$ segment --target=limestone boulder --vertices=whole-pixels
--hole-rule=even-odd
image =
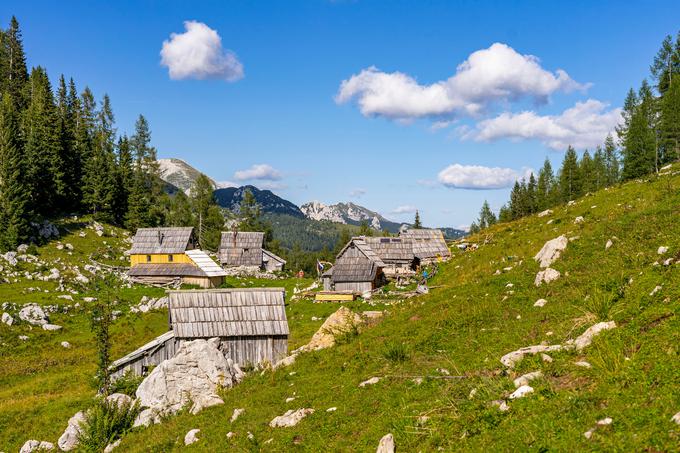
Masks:
[[[568,238],[564,235],[562,235],[546,242],[539,252],[534,257],[534,258],[542,268],[547,268],[560,257],[561,253],[565,250],[568,244]]]
[[[395,444],[393,436],[391,433],[384,435],[380,440],[377,448],[376,453],[395,453]]]
[[[19,452],[20,453],[30,453],[34,452],[43,451],[53,450],[55,446],[51,443],[46,441],[29,440],[24,443]]]
[[[13,318],[9,313],[3,312],[2,315],[1,319],[2,323],[6,324],[6,325],[10,326],[14,323],[14,319]]]
[[[244,375],[238,366],[230,359],[226,359],[222,352],[218,349],[219,339],[214,338],[209,340],[195,340],[182,343],[174,357],[164,361],[155,368],[142,382],[136,391],[136,395],[142,407],[148,408],[158,414],[169,414],[177,412],[185,406],[191,404],[190,412],[195,414],[204,408],[224,403],[217,393],[218,388],[231,387],[242,380]]]
[[[560,272],[554,269],[548,267],[542,271],[539,271],[536,276],[534,283],[536,287],[540,286],[544,283],[549,283],[556,280],[560,278],[561,274]]]
[[[613,329],[617,327],[615,321],[611,321],[607,322],[600,322],[590,327],[582,334],[574,340],[567,343],[574,346],[577,351],[581,351],[592,343],[594,337],[603,331]]]
[[[313,336],[310,342],[299,349],[307,351],[319,350],[331,347],[335,345],[336,338],[349,332],[356,328],[362,324],[362,319],[360,315],[345,307],[341,307],[336,312],[329,316],[319,329]]]
[[[513,368],[518,363],[527,355],[533,355],[547,352],[563,350],[563,346],[558,344],[559,345],[537,345],[524,347],[506,354],[500,359],[501,363],[509,368]]]
[[[184,444],[186,445],[190,445],[199,441],[198,440],[197,434],[200,432],[200,429],[192,429],[186,433],[184,440]]]
[[[269,426],[274,428],[277,427],[291,427],[297,425],[302,419],[311,414],[314,413],[314,409],[308,408],[301,408],[297,410],[289,410],[282,415],[276,417],[270,421]]]
[[[23,306],[19,312],[19,319],[33,325],[40,326],[48,323],[49,319],[42,307],[35,303],[28,303]]]
[[[69,419],[67,428],[58,440],[57,444],[60,450],[65,451],[70,451],[75,449],[79,444],[78,438],[81,432],[81,425],[86,421],[85,412],[79,411]]]

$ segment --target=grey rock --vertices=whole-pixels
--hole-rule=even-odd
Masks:
[[[69,419],[68,424],[66,429],[57,442],[58,447],[63,451],[69,451],[75,449],[79,443],[79,436],[81,432],[81,425],[86,421],[85,412],[79,411]]]
[[[377,448],[376,453],[395,453],[395,444],[393,436],[391,433],[384,435],[380,440]]]
[[[302,419],[311,414],[314,413],[314,409],[308,408],[301,408],[297,410],[289,410],[282,415],[276,417],[270,421],[269,426],[274,428],[277,427],[291,427],[297,425]]]

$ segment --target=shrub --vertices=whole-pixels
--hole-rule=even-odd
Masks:
[[[136,390],[142,382],[143,377],[135,374],[130,370],[128,370],[119,378],[112,382],[111,387],[111,393],[123,393],[134,398]]]
[[[398,363],[405,362],[409,357],[407,346],[403,343],[397,342],[388,342],[383,351],[383,357],[392,362]]]
[[[102,398],[97,400],[94,406],[87,411],[86,418],[81,426],[81,430],[78,436],[79,445],[84,451],[93,452],[102,452],[108,444],[120,438],[132,428],[134,421],[142,410],[137,402],[119,404],[115,401],[108,401]]]

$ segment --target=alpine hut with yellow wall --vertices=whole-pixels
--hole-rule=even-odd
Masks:
[[[163,228],[139,228],[133,238],[133,244],[130,252],[131,267],[128,274],[131,280],[139,283],[162,284],[169,284],[178,282],[195,285],[205,288],[217,287],[221,285],[226,275],[225,271],[204,252],[196,248],[196,242],[192,227],[167,227]]]

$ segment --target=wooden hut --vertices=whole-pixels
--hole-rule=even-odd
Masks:
[[[364,237],[364,241],[375,253],[385,265],[383,271],[387,278],[394,278],[411,276],[415,275],[415,270],[419,263],[419,259],[415,257],[413,250],[413,244],[411,238],[391,237]]]
[[[282,271],[286,261],[269,251],[264,249],[264,232],[248,232],[234,231],[232,232],[222,232],[218,255],[221,265],[226,268],[233,267],[241,267],[251,271],[264,270],[269,272]]]
[[[361,294],[366,298],[370,297],[372,291],[385,283],[385,277],[383,271],[385,264],[366,242],[364,237],[354,237],[338,254],[332,270],[324,275],[328,275],[328,287],[324,289],[342,292],[352,292]]]
[[[435,229],[409,229],[400,233],[400,238],[409,239],[412,241],[413,252],[416,258],[418,258],[422,264],[428,264],[441,261],[446,261],[451,258],[451,253],[447,245],[441,230]]]
[[[197,285],[204,288],[220,287],[227,273],[204,252],[195,248],[196,241],[191,227],[179,228],[139,228],[133,238],[133,244],[129,253],[131,266],[128,275],[132,281],[141,283],[158,284],[170,284],[174,282],[178,282]]]
[[[278,272],[283,270],[286,263],[284,259],[269,251],[265,249],[262,249],[263,253],[263,265],[264,269],[268,272]]]
[[[253,366],[267,361],[273,363],[287,355],[289,330],[285,310],[285,290],[281,288],[241,288],[185,291],[168,291],[169,303],[169,331],[122,358],[112,363],[111,370],[114,378],[120,376],[128,370],[142,376],[150,366],[157,365],[164,360],[173,357],[181,341],[219,337],[221,352],[240,366]]]

